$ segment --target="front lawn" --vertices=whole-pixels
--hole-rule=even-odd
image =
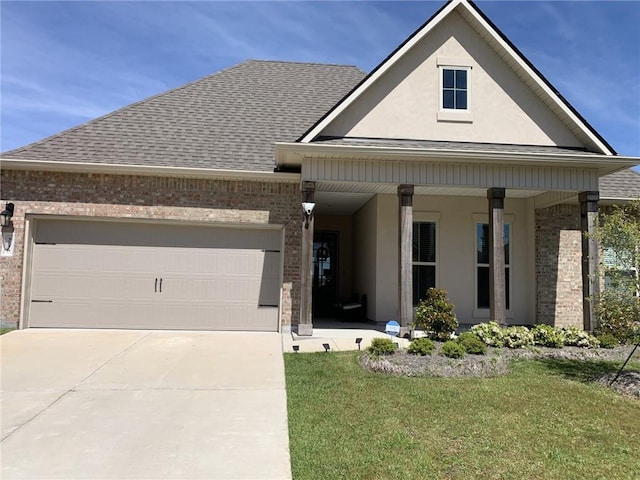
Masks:
[[[291,458],[294,479],[492,479],[637,479],[640,475],[640,401],[617,394],[604,387],[586,381],[592,374],[615,369],[619,364],[604,362],[572,362],[565,360],[531,360],[515,362],[511,375],[485,379],[412,378],[386,376],[365,371],[357,363],[358,351],[341,353],[285,354]]]

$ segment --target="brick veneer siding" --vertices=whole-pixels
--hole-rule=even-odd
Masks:
[[[580,205],[556,205],[551,207],[536,210],[536,250],[537,322],[557,326],[567,326],[572,325],[583,328],[582,278],[581,262],[582,256],[580,220]]]
[[[20,316],[25,220],[25,214],[44,214],[112,218],[131,218],[243,224],[270,224],[285,225],[285,241],[281,322],[283,330],[297,324],[299,316],[300,236],[300,187],[298,182],[264,182],[244,180],[187,178],[4,170],[0,176],[2,188],[2,207],[8,200],[15,204],[14,226],[15,230],[15,248],[13,257],[0,257],[0,276],[2,283],[0,318],[3,325],[16,326]]]

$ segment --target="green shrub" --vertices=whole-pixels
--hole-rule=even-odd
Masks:
[[[637,342],[640,335],[640,298],[615,291],[609,291],[602,294],[596,306],[595,310],[598,320],[597,335],[609,334],[616,338],[620,343],[633,343]]]
[[[611,349],[614,348],[619,345],[619,341],[612,335],[609,333],[605,333],[595,337],[598,339],[601,348]]]
[[[531,331],[533,335],[535,345],[554,348],[560,348],[564,346],[565,340],[565,336],[563,330],[549,325],[539,324],[534,327]]]
[[[461,358],[466,355],[466,351],[464,347],[460,344],[455,341],[450,340],[444,343],[441,349],[442,354],[450,358]]]
[[[415,338],[410,344],[408,348],[408,353],[413,354],[421,355],[423,356],[427,355],[431,355],[435,347],[432,341],[428,338]]]
[[[455,306],[449,302],[446,290],[440,289],[428,288],[425,299],[420,301],[416,308],[414,325],[416,328],[423,329],[429,338],[444,341],[450,339],[458,326],[458,321],[455,314]]]
[[[533,334],[529,331],[527,327],[521,326],[511,326],[504,329],[503,333],[504,335],[504,346],[510,348],[520,348],[534,345],[534,339]]]
[[[574,326],[569,326],[562,329],[564,333],[566,346],[575,346],[583,348],[595,348],[599,347],[599,343],[598,339],[588,332]]]
[[[490,321],[492,322],[478,324],[471,327],[470,331],[479,337],[482,342],[491,347],[504,347],[504,332],[496,322]]]
[[[470,354],[484,355],[487,350],[487,346],[477,335],[472,332],[464,332],[458,336],[456,341],[465,348],[465,351]]]
[[[367,349],[368,352],[376,356],[387,355],[394,354],[397,348],[397,346],[391,339],[387,338],[373,338],[370,345]]]

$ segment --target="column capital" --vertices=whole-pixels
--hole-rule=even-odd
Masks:
[[[490,199],[504,199],[506,194],[506,190],[505,188],[497,187],[492,187],[487,190],[487,198]]]
[[[316,183],[312,181],[301,181],[302,202],[313,202],[315,193]]]
[[[404,184],[398,185],[397,193],[400,198],[401,206],[412,206],[412,198],[414,194],[414,185]]]
[[[579,202],[581,203],[594,202],[598,202],[599,200],[599,191],[584,191],[579,193]]]
[[[301,184],[301,191],[306,192],[314,192],[316,188],[316,182],[312,181],[302,181]]]

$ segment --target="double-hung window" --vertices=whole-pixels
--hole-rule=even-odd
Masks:
[[[476,309],[490,309],[489,257],[490,253],[489,246],[489,225],[486,223],[476,223]],[[510,307],[510,290],[511,250],[510,246],[511,234],[511,225],[508,223],[504,223],[504,249],[505,271],[505,288],[506,296],[505,303],[508,310]]]
[[[416,306],[420,300],[425,298],[427,289],[436,286],[436,223],[429,221],[419,221],[413,223],[413,245],[412,249],[413,281],[413,305]]]

